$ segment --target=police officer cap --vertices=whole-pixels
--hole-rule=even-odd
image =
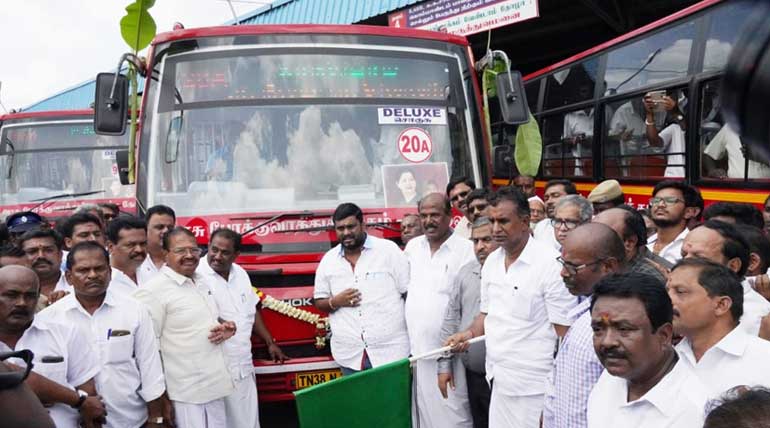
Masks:
[[[623,195],[622,189],[619,182],[616,180],[612,179],[610,180],[606,180],[597,185],[590,193],[588,196],[588,200],[593,203],[604,203],[620,197]]]
[[[9,233],[22,233],[34,229],[39,228],[43,222],[42,217],[36,213],[29,211],[14,213],[6,219],[6,223]]]

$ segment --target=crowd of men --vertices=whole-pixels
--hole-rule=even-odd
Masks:
[[[402,246],[367,233],[363,211],[353,203],[341,203],[331,216],[338,244],[322,256],[315,275],[314,305],[330,315],[332,355],[345,376],[447,346],[454,352],[415,361],[413,368],[413,426],[445,428],[458,427],[741,427],[770,413],[770,281],[769,200],[763,212],[749,204],[721,202],[706,208],[699,190],[678,180],[657,183],[646,211],[627,205],[620,183],[608,179],[583,198],[570,180],[550,180],[538,198],[532,177],[521,176],[496,191],[480,188],[464,176],[450,181],[445,193],[428,194],[401,221]],[[235,263],[241,248],[241,235],[228,229],[213,230],[205,254],[191,231],[177,225],[173,208],[160,205],[149,208],[143,218],[128,215],[109,204],[83,206],[53,227],[32,211],[8,216],[0,258],[0,394],[15,392],[16,406],[1,405],[9,425],[66,427],[259,427],[257,389],[252,364],[251,335],[259,335],[275,362],[287,359],[260,318],[259,302],[246,271]],[[454,222],[453,211],[463,213],[459,222]],[[482,343],[468,343],[483,334]]]
[[[3,388],[16,388],[15,406],[3,406],[6,426],[75,428],[79,426],[124,428],[155,427],[233,427],[254,428],[259,426],[257,391],[252,363],[251,334],[261,337],[275,362],[288,359],[263,323],[258,310],[259,302],[246,271],[235,263],[241,247],[241,235],[226,228],[213,231],[204,257],[194,235],[185,227],[177,227],[174,209],[161,205],[150,208],[143,219],[122,213],[111,204],[82,206],[74,214],[52,227],[34,212],[16,213],[6,220],[7,236],[0,252],[0,349],[3,359],[1,370],[14,375]]]
[[[317,270],[315,296],[316,307],[331,314],[332,354],[347,375],[449,345],[454,353],[417,360],[413,366],[413,425],[423,427],[519,427],[523,428],[636,427],[747,427],[770,415],[768,362],[770,358],[770,298],[767,270],[770,263],[770,202],[763,212],[749,204],[722,202],[705,207],[699,190],[681,181],[664,181],[655,186],[645,211],[628,205],[621,186],[615,179],[601,183],[585,198],[569,180],[552,180],[545,185],[543,198],[536,197],[533,178],[521,176],[499,190],[478,189],[465,177],[451,180],[444,194],[426,195],[402,221],[403,254],[394,243],[367,234],[362,211],[353,204],[341,204],[332,216],[339,243],[324,256]],[[464,215],[452,228],[454,209]],[[471,339],[484,335],[485,342],[469,345]]]

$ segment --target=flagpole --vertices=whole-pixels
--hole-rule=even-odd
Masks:
[[[445,346],[425,353],[420,355],[414,356],[409,359],[411,365],[418,360],[424,359],[450,352],[453,346]],[[480,335],[482,336],[475,337],[467,341],[468,344],[471,345],[485,340],[485,335]]]

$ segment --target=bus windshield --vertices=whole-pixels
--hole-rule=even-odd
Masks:
[[[156,115],[153,119],[147,168],[148,205],[167,204],[181,216],[241,212],[335,208],[340,202],[352,201],[364,207],[414,206],[423,194],[443,191],[451,175],[478,175],[471,158],[472,132],[469,128],[468,82],[463,79],[458,58],[444,53],[431,54],[347,47],[313,48],[296,47],[275,49],[240,46],[236,49],[206,49],[166,56],[158,66],[160,87],[154,91]]]
[[[127,149],[127,138],[95,135],[91,118],[71,120],[52,120],[9,122],[2,126],[0,150],[0,205],[4,206],[31,202],[37,199],[44,199],[56,195],[95,191],[103,191],[81,199],[123,198],[133,196],[133,186],[124,186],[120,184],[115,165],[115,151]]]

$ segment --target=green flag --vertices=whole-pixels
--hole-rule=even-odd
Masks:
[[[404,359],[386,365],[339,378],[332,381],[294,392],[300,425],[303,428],[354,428],[358,427],[397,428],[411,428],[411,375],[409,359]]]

